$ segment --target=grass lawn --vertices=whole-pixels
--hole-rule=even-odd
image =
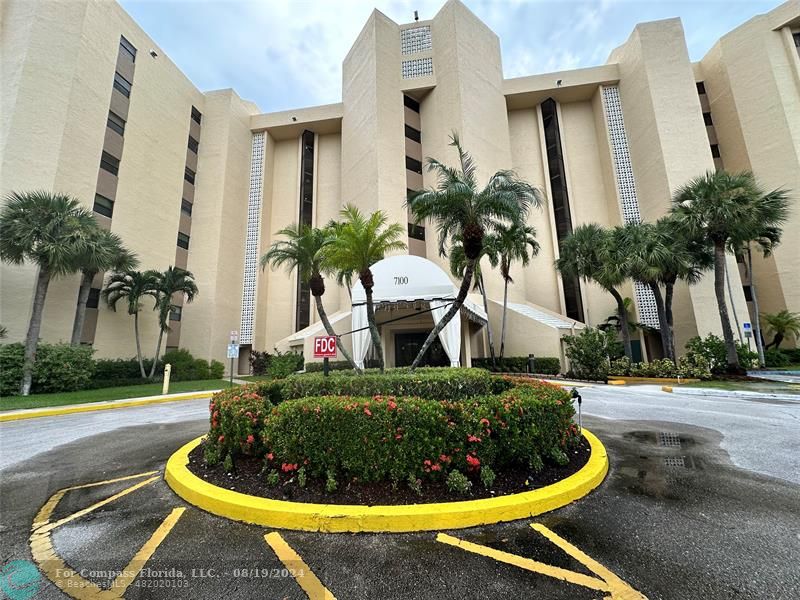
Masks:
[[[26,397],[18,396],[9,396],[0,398],[0,410],[6,410],[61,406],[65,405],[106,401],[157,395],[161,395],[162,383],[156,383],[109,388],[95,389],[72,392],[37,394]],[[171,382],[168,393],[177,393],[221,389],[229,386],[229,380],[197,380],[189,381]]]
[[[735,391],[746,391],[766,393],[795,394],[800,394],[800,385],[780,382],[770,382],[766,381],[762,382],[732,381],[703,381],[695,383],[685,384],[679,387],[708,388]],[[680,391],[676,385],[675,391]]]

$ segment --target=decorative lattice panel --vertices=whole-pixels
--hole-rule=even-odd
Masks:
[[[602,91],[603,103],[610,140],[617,190],[621,207],[623,222],[628,223],[641,221],[641,217],[629,149],[627,140],[618,86],[603,86]],[[634,290],[639,322],[658,329],[660,325],[653,291],[646,286],[637,282],[634,286]]]
[[[256,281],[258,262],[258,250],[260,234],[261,210],[262,201],[265,136],[264,132],[253,133],[252,142],[251,165],[248,205],[248,214],[246,236],[240,334],[239,344],[251,344],[253,339],[253,329],[255,305]]]
[[[402,61],[402,78],[407,79],[431,75],[433,72],[432,58],[429,57]]]
[[[401,51],[403,55],[412,54],[431,50],[432,46],[431,30],[429,26],[420,26],[401,30]]]

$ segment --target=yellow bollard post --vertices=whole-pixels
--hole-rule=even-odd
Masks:
[[[162,388],[162,396],[168,393],[170,379],[171,371],[171,364],[167,363],[164,369],[164,376]]]

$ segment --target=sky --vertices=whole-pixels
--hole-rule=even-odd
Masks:
[[[416,9],[421,19],[432,19],[445,0],[120,0],[121,4],[201,91],[233,87],[242,98],[256,102],[263,113],[341,101],[341,63],[373,9],[377,8],[400,25],[412,21]],[[683,0],[679,1],[633,0],[463,0],[466,5],[500,37],[505,78],[604,64],[611,50],[626,41],[636,23],[674,17],[682,19],[691,60],[699,60],[720,36],[754,16],[768,11],[780,4],[779,0]]]

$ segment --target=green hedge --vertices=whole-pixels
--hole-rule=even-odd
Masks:
[[[267,375],[274,378],[282,378],[303,369],[303,355],[290,352],[282,353],[276,350],[276,354],[270,354],[269,352],[251,351],[250,356],[250,366],[251,374],[256,375]]]
[[[611,363],[610,376],[625,376],[661,378],[687,378],[710,379],[711,373],[708,363],[702,355],[690,354],[678,359],[677,365],[668,359],[659,359],[646,363],[632,363],[626,356],[615,360]]]
[[[497,358],[493,368],[491,358],[472,358],[472,364],[473,367],[486,369],[495,372],[524,373],[528,372],[528,357],[505,357],[501,360]],[[556,375],[560,373],[560,360],[556,357],[534,357],[534,373],[539,374],[547,374]]]
[[[88,388],[95,371],[95,363],[92,359],[93,348],[85,346],[73,346],[66,344],[54,344],[38,343],[32,379],[32,393],[43,393],[81,390]],[[0,345],[0,395],[7,396],[18,393],[22,377],[22,370],[24,355],[24,345],[20,343]]]
[[[265,470],[293,470],[303,466],[310,477],[357,479],[368,481],[409,481],[443,479],[453,470],[478,478],[481,468],[501,469],[516,465],[539,470],[545,460],[563,463],[567,458],[564,450],[578,439],[572,419],[574,412],[569,394],[556,386],[534,381],[501,392],[460,401],[378,395],[368,396],[314,396],[285,402],[272,409],[270,401],[251,390],[238,394],[220,393],[212,400],[212,426],[206,444],[206,457],[213,463],[241,453],[265,457]],[[255,433],[262,424],[260,441]]]

